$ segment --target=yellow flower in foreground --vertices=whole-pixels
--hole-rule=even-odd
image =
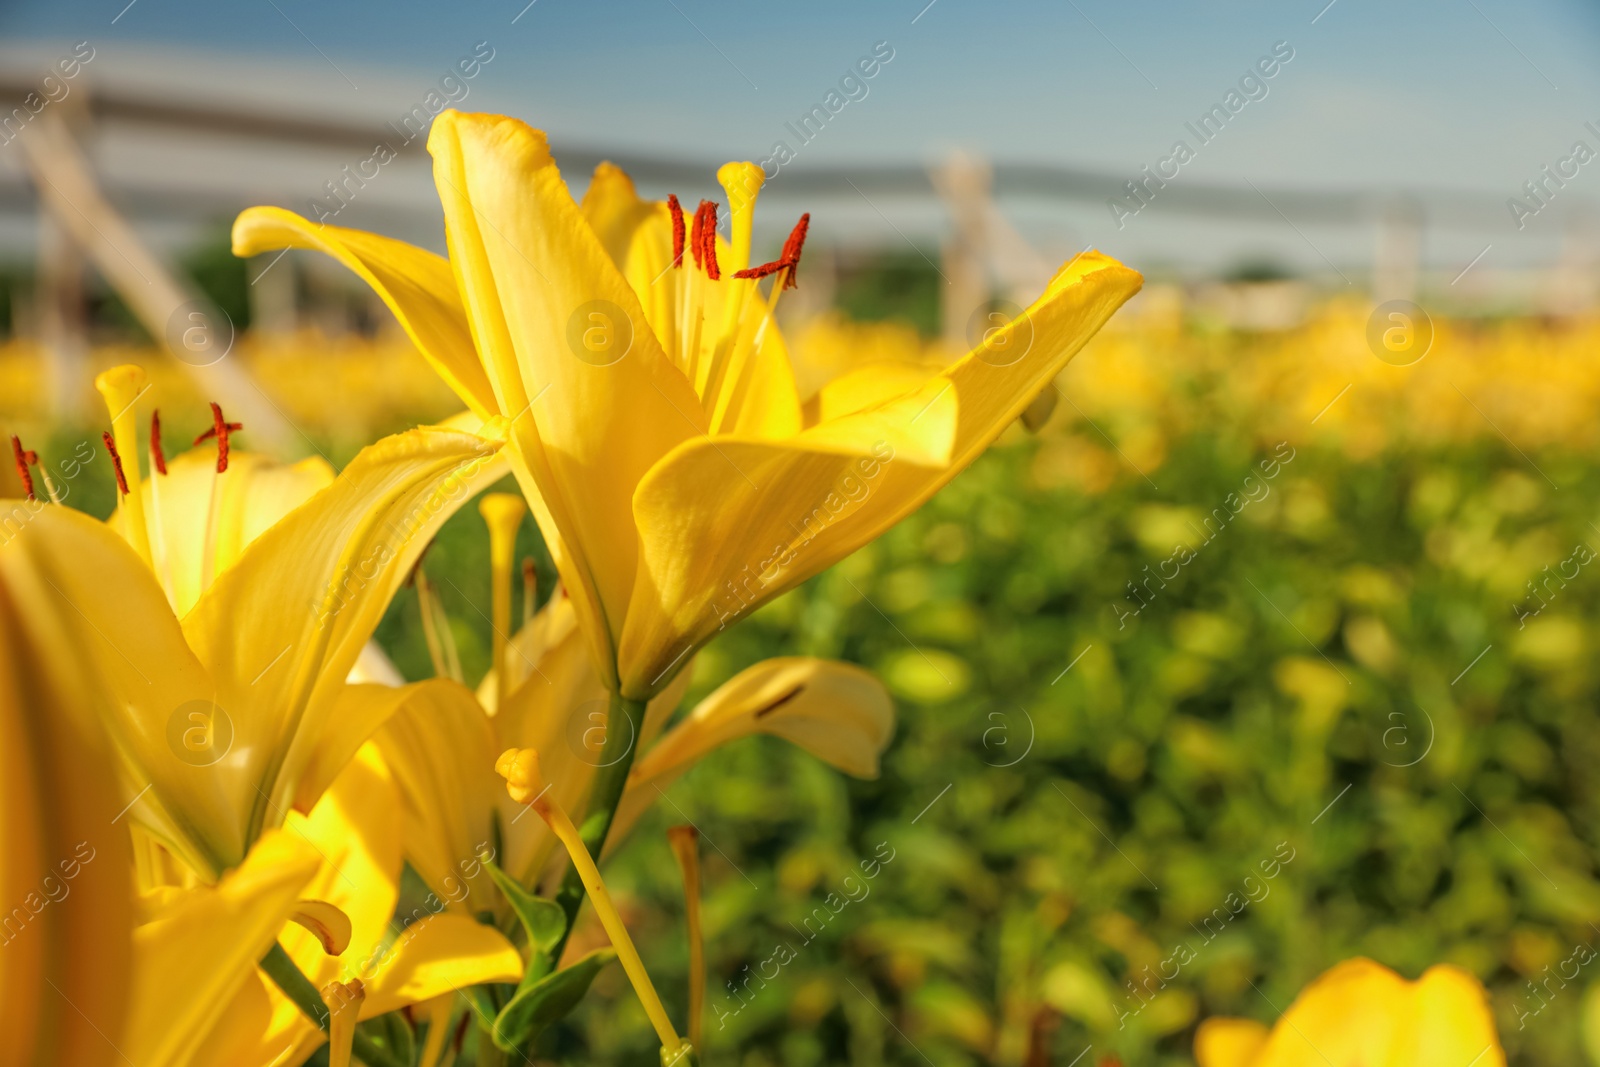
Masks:
[[[502,921],[510,915],[477,858],[500,842],[496,863],[524,885],[537,882],[557,844],[545,824],[511,801],[491,773],[498,755],[510,748],[538,750],[552,800],[566,810],[581,809],[600,773],[608,724],[606,694],[577,629],[571,600],[559,593],[516,636],[506,657],[512,675],[506,700],[492,715],[494,678],[486,679],[478,698],[461,684],[442,678],[407,687],[403,703],[373,738],[400,783],[406,819],[405,856],[436,895],[467,915],[492,909]],[[763,732],[785,737],[847,773],[872,778],[893,730],[893,706],[883,686],[863,668],[809,657],[768,660],[749,668],[708,696],[680,724],[661,734],[688,679],[652,700],[632,747],[641,753],[632,768],[607,845],[611,848],[672,780],[709,752],[737,738]]]
[[[173,463],[173,473],[140,480],[136,445],[122,424],[134,409],[132,392],[117,414],[120,465],[130,496],[160,500],[159,507],[120,509],[112,528],[74,510],[33,500],[0,501],[0,574],[10,585],[37,642],[72,653],[118,758],[131,821],[142,826],[209,881],[240,863],[263,830],[281,825],[291,809],[307,810],[394,704],[346,689],[347,677],[392,596],[435,531],[455,508],[502,473],[496,442],[484,436],[426,427],[385,439],[363,450],[339,477],[314,492],[304,492],[307,470],[274,474],[236,455],[225,473],[220,448],[209,481],[184,459]],[[306,502],[268,526],[276,506],[303,494]],[[245,474],[262,494],[231,489],[234,474]]]
[[[520,955],[498,931],[463,915],[424,913],[399,930],[390,923],[399,895],[402,860],[402,817],[394,779],[371,745],[366,747],[343,771],[308,816],[291,813],[284,831],[307,844],[320,860],[301,895],[337,909],[349,919],[349,933],[339,955],[330,955],[321,941],[299,925],[280,925],[282,946],[316,988],[359,980],[365,992],[357,1015],[364,1020],[482,983],[518,981],[524,969]],[[303,1062],[328,1039],[259,969],[254,969],[219,1018],[196,1063],[228,1067],[288,1067]]]
[[[64,643],[30,639],[18,622],[23,607],[0,572],[0,903],[0,1021],[5,1063],[26,1064],[58,1063],[102,1067],[121,1061],[98,1030],[120,1035],[126,1011],[131,960],[131,858],[124,828],[113,823],[123,803],[115,787],[109,746],[81,695]]]
[[[353,269],[386,301],[426,358],[478,416],[508,418],[511,462],[550,545],[606,685],[633,702],[656,694],[714,632],[882,534],[968,465],[1045,389],[1070,358],[1141,284],[1140,275],[1095,252],[1064,265],[1036,303],[962,359],[921,379],[866,372],[805,411],[771,309],[795,275],[805,219],[777,262],[751,269],[752,216],[762,172],[752,164],[728,164],[718,172],[730,201],[731,241],[716,237],[715,205],[703,204],[690,232],[678,204],[641,201],[623,172],[603,164],[579,207],[558,173],[543,134],[512,118],[445,111],[434,121],[429,140],[452,259],[448,260],[394,240],[310,222],[280,208],[250,208],[234,224],[234,251],[245,256],[286,247],[320,248]],[[757,288],[765,274],[774,274],[766,297]]]
[[[1485,990],[1473,975],[1450,965],[1434,966],[1413,983],[1371,960],[1357,958],[1340,963],[1307,986],[1272,1030],[1254,1020],[1218,1018],[1205,1021],[1196,1034],[1195,1053],[1199,1067],[1414,1067],[1505,1067],[1506,1059],[1498,1041]]]

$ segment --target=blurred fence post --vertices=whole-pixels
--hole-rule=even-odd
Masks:
[[[942,334],[947,343],[959,351],[968,347],[968,324],[973,314],[986,304],[990,296],[985,259],[987,242],[986,210],[991,182],[991,173],[986,165],[963,153],[957,153],[931,172],[933,184],[951,215],[954,229],[943,245],[942,263],[945,285],[940,303]]]
[[[198,383],[203,395],[216,399],[241,417],[259,443],[280,451],[290,446],[295,438],[289,423],[238,362],[226,357],[234,339],[234,326],[223,313],[169,270],[103,196],[84,153],[61,115],[46,110],[18,138],[43,209],[85,252],[159,345],[163,346]]]

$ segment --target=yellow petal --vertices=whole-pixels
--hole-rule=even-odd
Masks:
[[[1199,1067],[1252,1067],[1261,1048],[1265,1044],[1269,1031],[1265,1025],[1255,1020],[1219,1017],[1205,1020],[1198,1028],[1195,1038],[1195,1057]]]
[[[313,802],[299,787],[330,729],[330,720],[348,674],[394,594],[435,532],[453,511],[505,472],[494,442],[470,435],[426,427],[388,437],[363,450],[333,483],[249,545],[234,566],[218,577],[183,622],[184,634],[215,685],[215,700],[231,719],[237,768],[233,776],[245,782],[249,804],[241,832],[247,841],[264,826],[279,825],[292,805]]]
[[[111,528],[70,508],[42,506],[0,550],[0,569],[29,608],[30,625],[54,625],[60,648],[72,650],[85,687],[121,761],[130,819],[138,823],[210,878],[242,860],[247,844],[243,825],[257,790],[242,775],[218,773],[217,763],[239,754],[233,721],[220,726],[213,712],[214,682],[190,650],[165,597],[145,562]]]
[[[274,831],[262,836],[241,865],[215,885],[187,891],[162,917],[139,928],[135,935],[135,975],[129,1024],[120,1046],[129,1063],[185,1066],[196,1053],[213,1027],[220,1006],[229,1004],[252,976],[256,962],[269,948],[321,861],[315,848],[290,832]]]
[[[385,951],[371,978],[363,978],[368,993],[360,1015],[369,1018],[472,985],[495,982],[517,982],[523,974],[523,963],[517,951],[497,929],[461,916],[442,914],[424,918],[408,926]]]
[[[197,448],[170,459],[167,476],[156,474],[142,484],[144,504],[152,536],[160,534],[154,549],[157,574],[170,589],[175,612],[180,616],[192,609],[204,588],[204,567],[214,484],[217,495],[212,574],[220,574],[234,563],[247,545],[283,517],[333,481],[335,474],[324,459],[315,457],[293,464],[280,464],[257,454],[233,452],[225,475],[216,474],[214,449]],[[115,527],[121,522],[120,512],[107,521]]]
[[[324,792],[345,768],[361,747],[405,703],[412,687],[377,684],[348,684],[333,696],[333,708],[325,723],[319,744],[311,753],[297,781],[294,809],[303,813],[311,811]],[[372,647],[370,641],[363,651]]]
[[[352,974],[362,978],[364,964],[381,945],[398,897],[402,861],[399,798],[391,773],[373,746],[368,746],[346,767],[307,817],[292,812],[283,829],[313,847],[319,861],[315,874],[299,896],[326,902],[348,916],[351,926],[343,959],[328,956],[319,937],[296,925],[281,926],[280,943],[316,987]]]
[[[392,772],[401,795],[405,857],[436,896],[452,908],[471,914],[481,910],[493,910],[497,894],[477,858],[482,853],[493,852],[494,818],[503,791],[492,769],[499,749],[489,720],[471,693],[455,682],[438,678],[407,687],[398,711],[380,729],[373,740]]]
[[[637,546],[631,503],[634,487],[655,460],[686,438],[704,432],[705,419],[691,385],[666,357],[645,319],[636,295],[571,197],[552,160],[543,134],[513,119],[446,111],[434,121],[429,139],[454,267],[473,335],[510,423],[515,452],[548,512],[539,521],[563,544],[562,573],[601,666],[608,674],[634,580]],[[608,340],[599,351],[584,341],[601,334]]]
[[[26,634],[4,572],[0,567],[0,897],[6,909],[0,933],[0,1025],[6,1062],[22,1064],[52,1062],[101,1067],[121,1061],[105,1035],[121,1035],[131,976],[131,856],[125,827],[116,824],[123,802],[117,790],[108,744],[78,683],[70,639],[36,608],[29,609]]]
[[[1505,1067],[1506,1058],[1497,1036],[1488,996],[1482,984],[1468,972],[1449,965],[1438,965],[1427,970],[1414,985],[1414,1007],[1404,1021],[1400,1038],[1386,1061],[1377,1061],[1385,1067],[1448,1067],[1460,1063],[1470,1063],[1477,1067]]]
[[[847,663],[796,656],[763,661],[738,674],[701,702],[687,717],[640,757],[633,769],[610,841],[617,842],[648,805],[674,780],[711,751],[738,738],[762,732],[782,737],[848,774],[865,778],[877,776],[880,756],[893,734],[894,709],[885,687],[869,671]]]
[[[416,346],[441,377],[476,414],[485,418],[500,411],[486,373],[477,356],[449,263],[433,253],[393,239],[340,227],[317,225],[287,210],[273,207],[253,207],[240,214],[233,227],[233,252],[242,257],[285,248],[317,249],[337,259],[364,280],[389,307]]]
[[[1414,1008],[1411,986],[1394,972],[1370,960],[1359,958],[1340,963],[1307,986],[1275,1025],[1253,1067],[1309,1067],[1327,1062],[1385,1064],[1402,1030],[1403,1020]]]
[[[818,572],[885,532],[973,461],[1021,412],[1141,283],[1140,275],[1097,253],[1085,253],[1061,271],[1036,303],[982,346],[926,383],[921,396],[933,391],[926,415],[897,405],[893,420],[864,410],[818,425],[785,443],[720,438],[688,442],[663,459],[640,483],[633,504],[640,540],[641,566],[618,659],[624,694],[646,696],[663,682],[673,663],[727,623]],[[917,455],[916,422],[940,418],[940,405],[953,400],[956,425],[947,465],[929,464],[937,455]],[[860,453],[880,431],[892,458],[881,464]],[[912,445],[905,457],[892,452],[897,439]]]

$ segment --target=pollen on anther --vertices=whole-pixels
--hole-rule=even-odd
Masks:
[[[161,441],[159,410],[152,410],[150,438],[150,444],[152,463],[156,471],[163,475],[167,474],[167,467]]]
[[[227,422],[218,403],[213,401],[210,405],[213,416],[213,426],[196,437],[193,443],[197,446],[207,440],[214,438],[218,441],[217,473],[224,473],[228,468],[230,446],[229,435],[242,429],[242,423]]]
[[[672,222],[673,257],[672,267],[681,267],[685,249],[686,231],[684,213],[678,198],[673,194],[668,194],[667,203]]]
[[[17,470],[28,500],[36,500],[33,479],[29,469],[30,465],[37,463],[37,454],[31,450],[24,450],[17,435],[11,435],[11,442]]]
[[[703,264],[704,243],[702,236],[704,228],[706,211],[710,201],[702,200],[697,207],[693,217],[689,235],[689,247],[693,257],[696,268],[700,269]]]
[[[112,434],[108,431],[102,432],[102,438],[112,462],[119,493],[124,496],[128,495],[130,491],[125,475],[121,458],[118,452]]]
[[[706,214],[701,234],[705,267],[708,278],[720,281],[720,270],[716,253],[717,220],[718,206],[715,202],[705,201]]]
[[[809,227],[810,216],[808,212],[802,215],[786,240],[780,258],[789,269],[784,279],[784,288],[797,288],[797,270]]]

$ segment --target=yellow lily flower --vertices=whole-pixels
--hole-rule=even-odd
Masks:
[[[204,509],[197,502],[203,480],[186,461],[143,481],[129,427],[137,394],[127,374],[107,390],[117,426],[119,476],[148,506],[119,510],[120,534],[81,513],[33,500],[0,502],[0,569],[21,602],[60,621],[55,641],[73,650],[111,739],[133,820],[210,881],[239,864],[262,831],[282,824],[291,809],[307,810],[394,704],[344,683],[391,597],[435,531],[458,505],[504,472],[493,437],[427,427],[384,439],[362,451],[334,481],[312,492],[321,475],[314,465],[284,470],[233,455],[250,485],[232,490],[222,437]],[[268,527],[276,510],[302,496],[306,501]]]
[[[0,894],[18,904],[0,918],[0,1023],[5,1033],[5,1063],[102,1067],[125,1063],[186,1067],[216,1022],[218,1008],[241,988],[317,869],[313,846],[279,830],[265,833],[242,865],[213,886],[145,894],[135,907],[132,858],[110,743],[95,715],[65,629],[49,604],[29,602],[26,630],[19,622],[19,593],[0,572]]]
[[[1450,965],[1434,966],[1413,983],[1369,959],[1357,958],[1340,963],[1309,984],[1272,1029],[1252,1020],[1219,1018],[1206,1020],[1196,1034],[1195,1053],[1199,1067],[1324,1067],[1328,1064],[1357,1064],[1384,1067],[1505,1067],[1506,1059],[1497,1037],[1485,989],[1473,975]]]
[[[478,859],[497,838],[502,846],[494,861],[522,884],[533,884],[545,870],[557,842],[543,822],[532,818],[484,773],[507,748],[537,750],[552,800],[566,810],[582,807],[602,767],[607,691],[592,666],[570,599],[558,593],[514,638],[507,658],[514,681],[502,707],[492,711],[493,678],[486,680],[478,696],[456,682],[441,678],[410,686],[399,708],[373,738],[401,786],[406,858],[440,899],[468,915],[491,909],[501,921],[510,916]],[[806,657],[759,662],[718,688],[672,729],[661,732],[687,685],[688,675],[651,702],[633,747],[641,750],[623,793],[608,847],[614,846],[670,782],[711,751],[742,736],[763,732],[782,736],[849,774],[872,778],[893,730],[893,707],[885,689],[868,671],[848,664]]]
[[[352,760],[309,814],[290,813],[284,832],[305,842],[320,860],[301,894],[348,918],[348,933],[340,937],[339,955],[330,955],[326,943],[301,925],[278,923],[279,942],[304,975],[319,989],[359,982],[362,994],[354,1014],[361,1021],[482,983],[518,981],[524,968],[520,955],[498,931],[462,915],[432,913],[418,916],[397,932],[390,923],[399,896],[403,822],[395,780],[374,747],[368,744]],[[196,1063],[223,1067],[292,1067],[307,1059],[329,1038],[257,968],[221,1013]]]
[[[717,173],[730,198],[731,242],[715,234],[715,205],[702,205],[690,235],[677,205],[641,201],[626,174],[603,164],[580,205],[572,200],[541,133],[512,118],[446,111],[434,121],[429,139],[452,259],[371,234],[317,225],[279,208],[249,208],[234,226],[234,250],[240,256],[293,247],[322,249],[359,274],[391,308],[420,350],[476,414],[509,419],[510,461],[556,561],[606,686],[634,703],[658,694],[711,634],[882,534],[957,474],[1012,423],[1143,280],[1098,252],[1083,253],[1060,270],[1038,301],[960,360],[921,379],[867,374],[834,394],[826,410],[804,411],[771,309],[797,270],[804,219],[778,262],[750,266],[753,208],[763,176],[753,164],[728,164]],[[759,294],[759,278],[775,274],[768,297]]]

